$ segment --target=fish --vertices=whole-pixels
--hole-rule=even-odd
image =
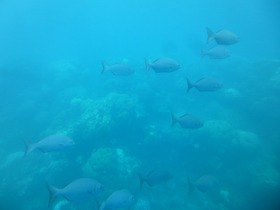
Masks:
[[[176,61],[173,59],[165,57],[163,57],[156,59],[154,62],[150,63],[147,60],[145,61],[146,65],[146,69],[148,72],[151,68],[152,69],[157,73],[167,73],[175,71],[179,69],[180,68],[180,64]]]
[[[188,180],[189,190],[189,194],[190,194],[196,189],[200,191],[201,192],[206,192],[211,190],[215,188],[219,183],[218,179],[214,176],[210,175],[207,174],[200,177],[199,177],[193,184],[189,178]]]
[[[158,185],[167,181],[173,178],[173,176],[167,171],[151,171],[151,172],[146,175],[147,176],[141,176],[143,175],[139,174],[140,186],[140,190],[141,190],[144,183],[145,182],[151,187]]]
[[[30,153],[35,150],[39,150],[40,152],[45,153],[64,150],[69,147],[74,145],[75,143],[72,139],[64,135],[56,134],[48,136],[47,137],[43,139],[38,142],[33,144],[29,144],[25,143],[26,147],[24,156],[28,155]]]
[[[110,65],[106,65],[103,61],[102,66],[103,66],[102,70],[102,74],[103,73],[107,71],[113,72],[112,73],[113,75],[122,76],[128,76],[134,74],[135,71],[134,70],[130,65],[122,63],[118,63]]]
[[[107,200],[102,203],[99,209],[100,210],[111,210],[126,209],[132,206],[136,201],[135,197],[132,193],[125,189],[124,189],[113,192],[107,199]]]
[[[177,117],[172,113],[171,112],[172,117],[172,121],[171,125],[172,127],[177,123],[179,123],[182,128],[187,129],[198,129],[202,127],[204,123],[201,120],[194,116],[189,114],[185,114],[179,117]]]
[[[221,31],[214,32],[209,28],[207,26],[206,30],[208,35],[207,42],[208,44],[211,40],[215,40],[217,44],[224,45],[231,45],[236,43],[239,42],[239,38],[240,39],[237,35],[230,31],[226,29],[219,30]]]
[[[49,194],[49,206],[52,206],[51,205],[57,197],[62,197],[69,201],[70,202],[81,202],[89,199],[100,194],[103,190],[104,192],[104,185],[93,179],[89,178],[79,178],[70,183],[63,188],[59,189],[53,186],[49,185],[48,184]]]
[[[187,90],[188,93],[192,88],[196,88],[198,91],[203,92],[211,92],[216,91],[222,88],[223,86],[223,84],[219,81],[216,79],[209,77],[204,77],[200,79],[193,83],[187,78],[186,77],[188,87]]]
[[[229,51],[225,48],[222,46],[219,45],[215,46],[211,48],[206,50],[202,50],[202,56],[207,56],[211,59],[224,59],[229,57],[230,55]]]

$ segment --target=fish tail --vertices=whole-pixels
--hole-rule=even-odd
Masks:
[[[24,141],[25,147],[24,157],[25,157],[31,152],[35,149],[35,145],[33,144],[28,144],[28,143]]]
[[[106,206],[105,203],[106,202],[102,202],[101,206],[97,209],[100,210],[104,210]]]
[[[207,43],[209,43],[213,38],[214,40],[215,33],[208,27],[206,27],[208,37],[207,38]]]
[[[139,177],[140,189],[141,192],[142,188],[142,187],[145,181],[145,179],[142,174],[139,173]]]
[[[188,78],[186,78],[187,82],[187,94],[189,92],[192,87],[193,89],[193,84],[191,82]]]
[[[193,192],[195,188],[194,185],[190,179],[190,177],[188,177],[188,195],[191,195]]]
[[[52,186],[47,183],[48,190],[49,192],[49,196],[48,207],[50,207],[55,200],[57,196],[58,190],[58,189],[53,186]]]
[[[148,60],[146,58],[145,60],[146,72],[149,72],[150,68],[150,64]]]
[[[177,119],[173,112],[171,112],[171,121],[172,119],[171,123],[171,127],[172,127],[177,123]]]
[[[105,62],[103,60],[102,65],[102,69],[101,73],[103,74],[107,69],[108,68]]]

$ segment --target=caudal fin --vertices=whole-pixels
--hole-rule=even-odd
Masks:
[[[207,33],[207,43],[208,43],[213,39],[214,39],[215,34],[210,28],[206,27]]]
[[[25,157],[31,152],[35,149],[35,144],[29,144],[26,142],[24,142],[25,146],[25,148],[24,157]]]
[[[188,195],[191,195],[195,189],[194,185],[188,176],[188,189],[189,187],[188,191]]]
[[[102,69],[101,73],[103,74],[107,69],[108,68],[105,62],[102,62]]]
[[[48,207],[52,207],[51,206],[55,200],[57,196],[58,190],[58,189],[48,184],[47,185],[49,193],[49,196]]]
[[[177,119],[173,112],[171,112],[171,121],[172,119],[171,123],[171,127],[172,127],[177,123]]]
[[[139,188],[141,192],[142,188],[142,187],[145,181],[145,179],[142,174],[139,173],[139,181],[140,187]]]
[[[147,74],[148,73],[150,69],[150,64],[148,60],[146,58],[145,60],[145,65]]]
[[[188,78],[186,78],[187,82],[187,94],[189,92],[192,87],[193,89],[193,84],[191,82]]]

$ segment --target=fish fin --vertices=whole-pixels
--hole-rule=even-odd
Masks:
[[[35,149],[36,145],[35,147],[35,144],[29,144],[25,141],[24,140],[25,148],[24,157],[25,157],[31,152]]]
[[[97,209],[99,210],[104,210],[106,207],[106,202],[104,202],[106,201],[102,202],[101,206]]]
[[[103,74],[108,68],[108,67],[104,61],[102,63],[102,69],[101,74]]]
[[[206,27],[207,33],[207,43],[209,43],[213,38],[214,40],[215,34],[209,27],[208,27]]]
[[[139,179],[140,187],[139,188],[141,193],[142,187],[145,181],[145,177],[142,177],[144,176],[140,173],[137,175],[139,175]]]
[[[148,73],[150,69],[150,64],[148,60],[149,59],[145,59],[146,73]]]
[[[49,196],[48,207],[52,207],[51,206],[55,200],[57,196],[58,190],[58,189],[53,186],[52,186],[47,183],[48,190],[49,192]]]
[[[188,186],[189,190],[188,191],[188,195],[191,195],[193,192],[195,188],[193,183],[190,179],[190,177],[188,177]]]
[[[173,112],[171,112],[171,127],[172,127],[177,123],[177,119]]]
[[[187,82],[187,87],[188,85],[186,93],[187,92],[188,93],[189,92],[192,87],[193,89],[193,84],[191,82],[188,78],[186,78]]]

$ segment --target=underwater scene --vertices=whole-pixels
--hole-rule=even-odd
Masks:
[[[280,2],[276,0],[212,0],[119,0],[0,0],[0,7],[0,155],[0,210],[280,210],[280,204]]]

